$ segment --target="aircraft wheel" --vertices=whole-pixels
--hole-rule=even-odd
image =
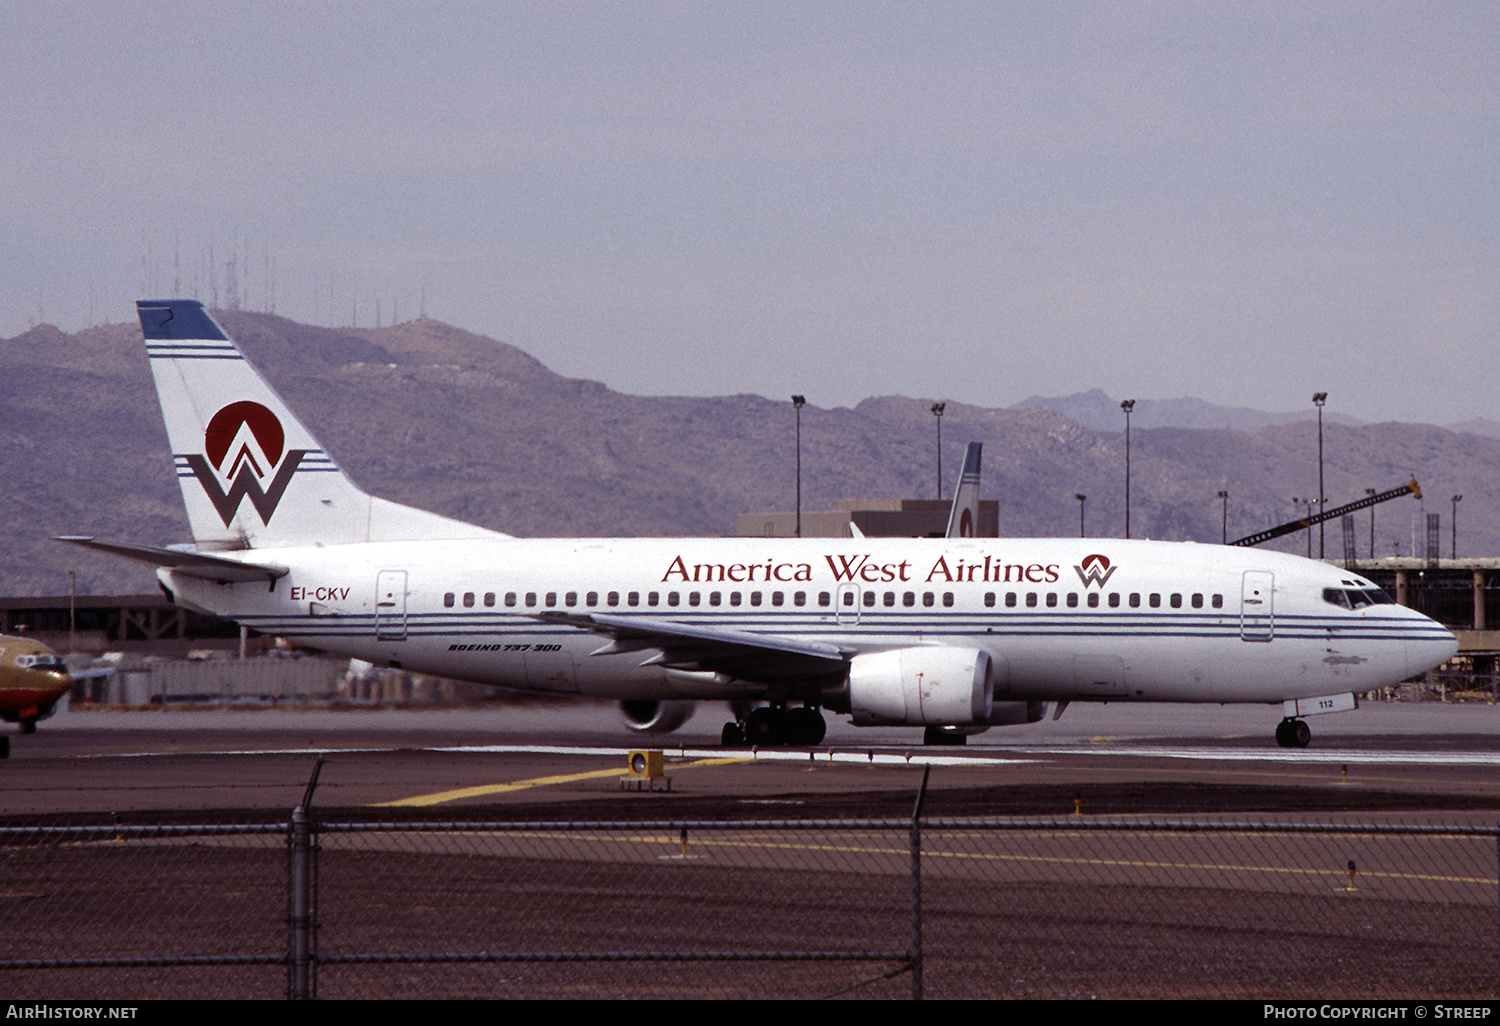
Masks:
[[[0,735],[0,759],[5,759],[9,757],[10,751],[10,739],[8,736]]]
[[[963,734],[946,732],[940,727],[930,726],[924,729],[923,746],[940,746],[963,745],[967,743],[967,736]]]
[[[752,711],[745,723],[744,734],[744,741],[756,747],[772,747],[782,743],[784,732],[784,715],[782,711],[771,707],[761,707]]]
[[[37,721],[34,719],[27,719],[20,722],[21,730],[22,734],[35,734],[37,727]]]
[[[1275,737],[1279,746],[1285,748],[1304,748],[1308,746],[1310,739],[1310,730],[1304,721],[1287,718],[1281,721],[1277,726],[1275,732]]]
[[[728,721],[724,725],[721,735],[721,745],[725,747],[737,747],[745,743],[745,733],[741,724],[736,721]]]
[[[1306,748],[1310,741],[1310,729],[1304,720],[1293,720],[1289,731],[1292,743],[1290,747]]]
[[[801,746],[816,746],[826,737],[826,723],[821,713],[816,709],[804,706],[796,709],[788,710],[785,715],[785,743]]]

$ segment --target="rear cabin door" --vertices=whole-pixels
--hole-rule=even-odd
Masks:
[[[378,640],[405,640],[407,631],[406,624],[407,572],[398,570],[384,570],[377,573],[375,632]]]

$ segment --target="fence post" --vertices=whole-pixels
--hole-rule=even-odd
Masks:
[[[310,961],[311,947],[311,833],[306,809],[300,805],[292,810],[291,829],[291,871],[290,875],[291,903],[289,949],[289,996],[295,1000],[306,1000],[312,998]]]
[[[931,765],[924,766],[922,779],[913,811],[909,831],[911,914],[911,934],[910,953],[912,977],[912,1000],[923,1000],[922,902],[921,897],[921,829],[920,818]]]
[[[320,754],[315,761],[302,802],[292,810],[290,826],[290,896],[288,970],[288,996],[294,1000],[307,1000],[317,997],[313,962],[314,932],[313,884],[314,878],[314,842],[310,808],[324,759]]]

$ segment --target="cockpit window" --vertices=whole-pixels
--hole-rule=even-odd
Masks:
[[[1371,605],[1394,604],[1392,599],[1383,591],[1377,588],[1370,589],[1350,588],[1343,589],[1335,588],[1324,588],[1323,593],[1324,600],[1340,607],[1353,610],[1361,609]]]
[[[1343,589],[1333,588],[1325,588],[1323,591],[1323,597],[1326,602],[1348,609],[1352,607],[1347,594]]]

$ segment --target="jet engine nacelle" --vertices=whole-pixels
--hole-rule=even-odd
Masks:
[[[992,710],[993,672],[991,657],[981,650],[945,647],[915,647],[856,656],[850,663],[848,691],[853,722],[858,725],[968,725],[988,722]]]
[[[651,734],[670,733],[685,723],[694,712],[695,702],[686,701],[626,700],[619,703],[622,716],[631,730]]]

